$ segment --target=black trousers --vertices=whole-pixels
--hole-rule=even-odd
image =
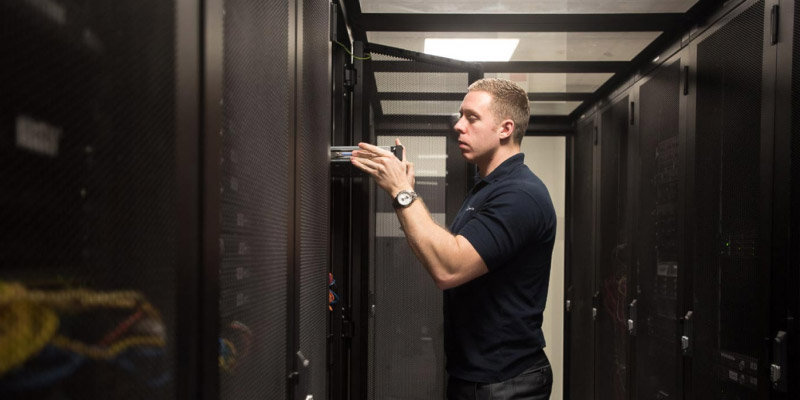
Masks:
[[[553,380],[552,369],[548,366],[535,366],[508,380],[496,383],[479,383],[466,381],[452,377],[448,378],[447,391],[447,400],[546,400],[550,398]]]

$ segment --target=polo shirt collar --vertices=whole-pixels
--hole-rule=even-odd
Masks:
[[[517,153],[504,161],[487,176],[485,178],[481,178],[478,171],[475,176],[476,186],[481,183],[487,184],[497,182],[509,175],[515,168],[524,162],[524,153]]]

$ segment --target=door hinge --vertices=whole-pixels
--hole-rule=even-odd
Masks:
[[[685,316],[682,320],[683,324],[683,334],[680,339],[681,349],[683,356],[692,356],[693,352],[693,311],[688,311]]]
[[[788,335],[786,331],[779,331],[773,341],[772,345],[773,349],[772,362],[770,366],[770,381],[771,379],[773,389],[780,392],[786,392],[788,388],[787,378],[788,374],[787,370],[788,366],[787,358],[788,347],[787,343]]]
[[[771,13],[771,17],[770,21],[771,21],[770,27],[771,31],[771,45],[774,45],[778,43],[779,35],[779,19],[780,21],[779,15],[780,5],[776,4],[772,6]]]
[[[354,322],[347,320],[343,318],[342,323],[342,338],[348,339],[352,339],[354,336],[355,330],[355,326]]]
[[[357,81],[357,76],[355,68],[351,65],[349,65],[344,68],[344,72],[343,83],[348,90],[352,91],[355,86],[358,82]]]
[[[634,125],[635,123],[635,102],[631,101],[630,104],[630,125]]]
[[[593,321],[596,321],[598,316],[598,312],[600,305],[600,291],[596,291],[592,299],[592,306],[593,304],[592,313]]]
[[[329,17],[330,41],[334,43],[339,42],[338,37],[338,4],[331,2],[329,5]]]
[[[637,316],[638,300],[634,299],[628,306],[628,313],[629,317],[627,321],[627,327],[629,335],[636,336],[636,326],[638,317]]]
[[[683,73],[683,95],[688,95],[689,93],[689,66],[684,66]]]

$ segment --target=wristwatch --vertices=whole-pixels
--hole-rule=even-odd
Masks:
[[[409,206],[418,196],[414,191],[402,190],[395,197],[393,201],[393,206],[395,209],[400,208],[405,208]]]

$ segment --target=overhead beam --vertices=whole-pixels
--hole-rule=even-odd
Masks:
[[[442,93],[420,92],[379,92],[378,95],[379,100],[421,101],[461,101],[464,97],[465,93]],[[538,92],[528,93],[529,100],[534,101],[584,101],[592,98],[592,93],[562,92],[552,92],[548,93]]]
[[[604,14],[441,14],[370,13],[358,15],[354,20],[354,24],[359,30],[368,31],[438,32],[622,32],[645,31],[663,31],[672,29],[682,21],[683,13]]]
[[[628,62],[620,61],[514,61],[512,62],[491,62],[477,63],[483,65],[483,73],[614,73],[627,69]],[[371,61],[371,69],[375,72],[416,72],[420,73],[443,72],[442,68],[437,66],[429,66],[424,63],[413,63],[401,61]],[[452,72],[461,72],[455,70]]]

